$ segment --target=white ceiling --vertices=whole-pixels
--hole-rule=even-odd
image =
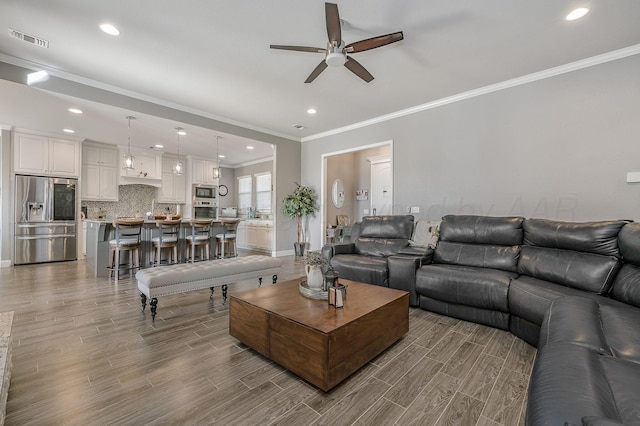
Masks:
[[[198,0],[92,0],[1,0],[0,5],[0,61],[33,69],[44,68],[56,76],[208,117],[296,140],[464,92],[640,43],[640,0],[508,0],[457,1],[445,0],[401,0],[337,1],[343,22],[343,39],[348,43],[373,36],[403,30],[405,39],[398,43],[353,55],[376,78],[368,85],[346,69],[327,68],[311,85],[302,83],[322,58],[322,54],[270,50],[269,43],[324,47],[327,39],[322,0],[279,0],[263,1],[229,0],[204,1]],[[77,136],[112,143],[123,143],[126,137],[126,115],[139,115],[133,112],[2,81],[0,85],[0,123],[59,133],[62,127],[75,126]],[[211,129],[197,129],[184,126],[190,134],[182,139],[181,152],[202,155],[215,145],[215,135],[222,135],[226,149],[239,151],[228,164],[270,155],[270,145],[260,146],[260,152],[247,157],[243,149],[250,141]],[[173,129],[181,123],[144,115],[132,125],[132,143],[145,145],[156,139],[165,145],[177,144]],[[9,37],[9,27],[48,40],[51,46],[46,49]],[[591,12],[579,21],[567,22],[563,17],[577,6],[590,6]],[[107,36],[97,28],[103,21],[113,23],[122,31],[119,37]],[[74,102],[86,110],[82,117],[69,117],[65,106]],[[22,116],[24,108],[33,108],[35,103],[44,105],[37,115]],[[312,116],[305,112],[311,106],[319,112]],[[295,124],[306,126],[300,131],[291,126]]]

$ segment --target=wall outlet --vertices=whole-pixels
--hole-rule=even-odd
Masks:
[[[412,206],[410,210],[411,213],[419,213],[420,211],[420,210],[419,206]]]

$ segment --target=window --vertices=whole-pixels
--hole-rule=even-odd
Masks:
[[[252,186],[252,180],[251,176],[242,176],[238,178],[238,208],[240,212],[246,213],[249,207],[251,207]]]
[[[272,188],[271,181],[271,172],[266,172],[268,173],[255,174],[256,182],[256,203],[257,211],[264,213],[271,213],[271,201],[272,197],[271,188]]]

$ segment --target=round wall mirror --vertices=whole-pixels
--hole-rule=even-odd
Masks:
[[[341,179],[335,179],[332,185],[332,199],[333,203],[336,208],[341,208],[344,204],[345,194],[344,189],[344,185]]]

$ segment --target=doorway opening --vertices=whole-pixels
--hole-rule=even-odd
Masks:
[[[329,242],[349,242],[351,225],[368,215],[393,214],[393,140],[345,150],[322,154],[321,217],[321,237],[322,244]]]

